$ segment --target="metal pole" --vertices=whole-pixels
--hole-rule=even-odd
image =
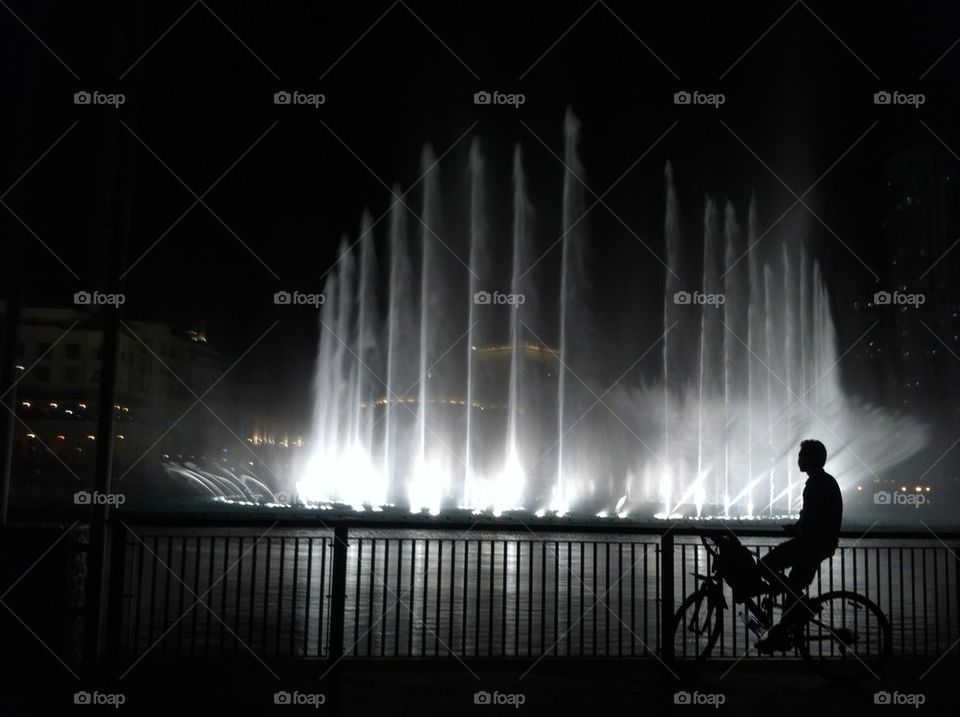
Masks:
[[[331,591],[329,659],[335,661],[342,657],[344,649],[345,594],[346,586],[346,573],[348,529],[341,525],[334,528],[333,561],[332,568]]]
[[[669,663],[673,660],[674,602],[674,534],[668,530],[661,538],[661,550],[660,554],[661,566],[661,633],[660,638],[661,656],[664,661]]]
[[[0,367],[0,390],[2,390],[2,403],[5,410],[0,411],[0,476],[2,476],[2,487],[0,487],[0,525],[7,525],[9,502],[16,411],[17,407],[16,374],[17,349],[19,341],[19,332],[21,320],[23,299],[22,291],[18,286],[9,293],[7,302],[3,333],[3,344],[2,367]]]

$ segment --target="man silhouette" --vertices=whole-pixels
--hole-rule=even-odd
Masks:
[[[827,454],[825,446],[818,440],[804,440],[801,444],[798,459],[798,469],[808,475],[803,492],[803,503],[798,522],[792,526],[785,526],[795,537],[777,546],[761,559],[760,563],[766,570],[771,583],[775,588],[783,588],[786,594],[780,623],[774,626],[756,646],[760,651],[771,652],[790,649],[793,645],[792,630],[810,616],[804,604],[800,602],[803,592],[811,583],[821,562],[834,554],[838,544],[843,508],[841,493],[835,478],[824,470]],[[789,567],[791,571],[784,586],[782,582],[782,571]]]

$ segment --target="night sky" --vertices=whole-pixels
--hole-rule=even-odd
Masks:
[[[177,326],[206,318],[213,347],[237,356],[280,317],[282,322],[249,359],[249,370],[268,373],[279,390],[301,395],[314,358],[316,313],[307,308],[278,315],[271,296],[278,289],[316,290],[336,258],[341,235],[356,235],[364,207],[378,218],[392,201],[385,183],[405,190],[418,178],[421,146],[430,141],[438,155],[450,149],[439,168],[453,215],[463,198],[470,127],[480,139],[491,169],[491,192],[507,211],[510,155],[514,142],[522,142],[539,232],[548,243],[559,235],[561,164],[543,145],[562,155],[563,111],[570,106],[582,122],[582,158],[589,187],[600,195],[644,153],[648,153],[604,199],[623,223],[601,206],[590,213],[591,273],[598,285],[597,333],[635,325],[621,343],[625,359],[653,340],[661,328],[643,318],[661,311],[663,270],[623,224],[663,257],[664,165],[674,164],[686,228],[699,237],[704,194],[734,201],[744,215],[751,192],[757,195],[763,229],[783,213],[798,196],[830,169],[805,200],[830,229],[797,205],[771,236],[799,232],[813,239],[831,285],[841,284],[848,296],[870,296],[882,278],[889,259],[879,241],[882,163],[900,148],[959,144],[955,83],[960,51],[948,52],[960,32],[959,14],[938,4],[774,2],[730,5],[607,3],[459,3],[157,2],[136,7],[118,2],[4,2],[0,15],[4,107],[1,222],[4,288],[21,281],[31,305],[70,306],[74,291],[101,288],[108,263],[106,243],[125,233],[122,206],[129,206],[125,319],[159,320]],[[672,98],[678,90],[724,93],[723,107],[677,107]],[[876,90],[925,93],[921,108],[874,106]],[[73,94],[81,90],[125,94],[120,109],[74,105]],[[522,92],[527,99],[521,108],[474,105],[476,91]],[[277,90],[325,94],[321,108],[273,105]],[[840,335],[860,333],[838,310]],[[387,221],[375,233],[382,253]],[[415,209],[420,199],[415,189],[407,199]]]

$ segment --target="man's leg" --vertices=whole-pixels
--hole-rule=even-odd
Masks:
[[[783,580],[783,571],[797,564],[802,556],[802,547],[798,538],[793,538],[776,546],[759,560],[764,575],[776,589],[784,589]]]
[[[783,613],[781,617],[781,624],[792,626],[802,623],[809,615],[801,600],[806,589],[813,581],[820,562],[818,558],[807,555],[799,556],[792,568],[787,581],[788,586],[787,595],[784,601]]]
[[[773,626],[757,647],[763,651],[777,651],[789,649],[792,641],[788,634],[791,627],[802,621],[804,607],[799,601],[805,589],[813,579],[819,562],[814,563],[811,559],[808,547],[796,537],[775,547],[761,559],[760,563],[768,580],[775,589],[784,592],[786,596],[783,603],[783,611],[780,623]],[[791,569],[788,577],[784,580],[783,571],[787,568]]]

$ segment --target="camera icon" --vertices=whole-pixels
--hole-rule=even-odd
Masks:
[[[490,305],[492,300],[490,292],[482,290],[474,293],[474,303],[480,305]]]
[[[881,291],[874,294],[874,304],[879,305],[891,305],[892,299],[890,292],[885,291]]]
[[[79,291],[74,294],[74,303],[77,305],[90,305],[92,302],[92,297],[90,292],[84,291]]]
[[[679,105],[687,105],[691,104],[692,100],[692,96],[689,92],[685,91],[679,91],[674,94],[673,98],[674,104]]]
[[[79,691],[74,693],[74,697],[73,698],[74,704],[81,705],[86,705],[91,704],[92,700],[91,692],[84,691]]]
[[[276,502],[280,504],[288,505],[292,502],[291,499],[291,494],[285,491],[277,491],[275,495]]]
[[[892,101],[892,97],[890,93],[886,91],[879,91],[875,93],[874,92],[873,101],[875,105],[889,105]]]
[[[85,91],[79,91],[73,94],[73,100],[74,104],[79,105],[87,105],[91,104],[92,100],[92,96],[89,92]]]
[[[674,704],[682,705],[686,705],[691,703],[691,696],[689,692],[683,691],[679,691],[674,694]]]
[[[691,304],[692,297],[689,291],[682,290],[675,293],[673,298],[675,304],[680,305],[687,305]]]
[[[89,505],[91,502],[91,494],[86,491],[79,491],[74,494],[74,503],[77,505]]]
[[[486,105],[491,104],[492,98],[491,94],[486,91],[479,91],[474,94],[474,104],[479,105]]]
[[[887,505],[891,503],[892,497],[890,493],[886,491],[879,491],[874,494],[874,503],[877,505]]]
[[[474,694],[474,704],[482,705],[491,704],[492,702],[492,698],[490,693],[486,691],[479,691]]]
[[[275,105],[286,105],[291,104],[292,96],[289,92],[285,91],[279,91],[274,94],[273,100]]]
[[[891,704],[891,694],[886,691],[879,691],[874,694],[874,704],[880,705],[884,705]]]
[[[277,305],[289,305],[292,301],[292,297],[289,291],[279,291],[274,293],[274,303]]]
[[[291,693],[286,691],[278,691],[274,693],[273,700],[275,704],[280,705],[284,705],[291,704]]]

